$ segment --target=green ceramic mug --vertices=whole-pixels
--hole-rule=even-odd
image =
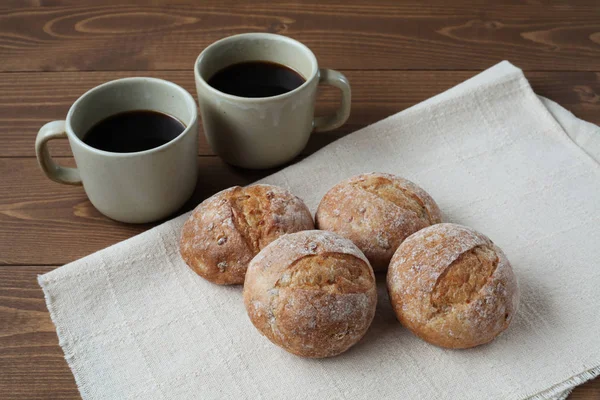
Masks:
[[[350,86],[345,76],[337,71],[319,68],[315,56],[309,48],[294,39],[279,35],[264,33],[249,33],[227,37],[208,46],[197,58],[194,69],[196,86],[205,134],[213,151],[230,164],[248,168],[267,168],[276,166],[291,160],[302,151],[313,131],[326,131],[334,129],[344,124],[350,115],[351,97]],[[220,91],[207,84],[211,77],[220,70],[233,64],[249,61],[266,61],[278,63],[293,69],[305,78],[305,83],[293,90],[277,96],[258,98],[238,97]],[[319,84],[333,85],[342,91],[341,105],[334,115],[314,118],[314,111],[317,88]]]
[[[193,193],[197,178],[198,133],[196,102],[188,92],[174,83],[154,78],[135,77],[121,79],[105,83],[86,92],[69,109],[66,120],[53,121],[43,126],[37,135],[35,147],[40,167],[49,178],[59,183],[83,186],[90,201],[100,212],[115,220],[131,223],[141,223],[154,221],[167,217],[181,207]],[[186,126],[185,130],[175,138],[161,146],[144,151],[128,153],[118,153],[99,150],[83,142],[82,138],[92,126],[109,116],[131,110],[154,110],[174,116]],[[59,138],[68,138],[77,167],[71,168],[58,165],[50,156],[46,142]]]

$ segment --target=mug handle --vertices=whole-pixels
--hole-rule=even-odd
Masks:
[[[340,89],[342,93],[342,97],[341,104],[336,113],[332,115],[315,117],[313,124],[315,132],[320,132],[329,131],[338,128],[346,122],[350,114],[351,102],[351,91],[349,83],[346,77],[340,72],[330,69],[319,69],[319,84],[326,84],[331,85]]]
[[[35,149],[38,162],[42,170],[48,178],[56,182],[71,185],[81,185],[82,183],[79,172],[76,168],[64,167],[57,164],[52,160],[47,147],[47,142],[52,139],[67,138],[64,119],[45,124],[39,131],[36,138]]]

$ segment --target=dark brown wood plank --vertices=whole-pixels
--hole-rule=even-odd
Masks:
[[[18,267],[0,267],[0,397],[4,399],[80,399],[79,394],[72,375],[59,345],[54,326],[47,311],[42,292],[37,283],[36,276],[56,268],[52,266],[31,267],[27,265]]]
[[[483,69],[503,59],[508,59],[529,70],[600,70],[600,7],[597,2],[498,1],[481,6],[481,2],[437,0],[425,3],[415,0],[366,2],[358,0],[269,2],[208,0],[201,2],[179,2],[157,1],[126,5],[116,1],[53,1],[12,2],[12,8],[0,9],[0,71],[133,70],[190,69],[198,53],[211,42],[228,35],[252,31],[280,33],[296,38],[311,47],[324,67],[343,69],[403,69],[446,70]]]
[[[45,305],[43,294],[36,281],[36,276],[57,268],[53,266],[0,266],[0,398],[7,399],[80,399],[79,395],[72,375],[59,346],[56,334]],[[576,388],[569,400],[595,400],[600,398],[600,378]]]
[[[103,82],[129,76],[150,76],[163,78],[179,84],[195,95],[192,71],[140,71],[136,72],[71,72],[49,73],[20,73],[0,74],[0,136],[2,140],[0,156],[34,156],[35,135],[43,123],[64,118],[71,104],[87,90]],[[352,111],[349,121],[342,127],[334,132],[314,134],[304,154],[311,153],[343,135],[368,125],[446,90],[476,74],[472,71],[344,71],[350,80],[353,92]],[[527,76],[536,92],[555,100],[581,118],[596,123],[600,123],[600,72],[527,72]],[[322,114],[333,112],[339,100],[339,93],[332,88],[323,87],[318,101],[317,113]],[[66,156],[71,155],[66,141],[53,141],[51,145],[52,154]],[[200,128],[200,155],[213,155]]]
[[[595,379],[577,387],[570,395],[567,400],[596,400],[600,399],[600,378],[595,378]]]
[[[149,229],[154,224],[134,225],[127,225],[110,220],[99,213],[91,204],[87,198],[82,187],[74,187],[57,184],[45,178],[39,170],[35,158],[0,158],[0,194],[0,264],[25,264],[44,265],[53,264],[60,265],[77,259]],[[206,197],[222,189],[235,185],[246,185],[274,171],[247,171],[228,166],[216,157],[199,157],[199,181],[193,197],[182,209],[179,213],[189,210]],[[58,162],[68,165],[75,165],[71,158],[61,158]]]

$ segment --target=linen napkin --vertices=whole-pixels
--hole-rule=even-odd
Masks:
[[[522,297],[519,310],[510,328],[492,343],[468,350],[447,350],[430,345],[413,336],[397,322],[389,306],[382,278],[377,315],[368,333],[360,343],[338,357],[320,360],[303,359],[289,354],[269,342],[254,329],[246,315],[240,287],[220,287],[203,280],[188,269],[177,252],[180,229],[188,215],[180,216],[151,230],[39,277],[64,352],[83,399],[396,399],[541,399],[564,398],[571,388],[600,374],[600,128],[578,119],[553,102],[536,96],[520,70],[504,61],[444,93],[343,138],[307,158],[261,181],[285,187],[304,199],[313,212],[323,194],[338,181],[362,172],[387,172],[406,177],[426,189],[438,203],[447,221],[468,225],[488,235],[506,253],[520,282]]]

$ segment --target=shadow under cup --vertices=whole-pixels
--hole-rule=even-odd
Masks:
[[[66,131],[85,191],[93,205],[102,213],[116,220],[133,223],[149,222],[165,218],[180,208],[191,196],[196,185],[198,144],[197,113],[196,103],[191,95],[177,84],[154,78],[126,78],[105,83],[89,91],[77,100],[70,109],[66,121]],[[171,115],[185,124],[185,130],[172,140],[158,147],[139,152],[125,153],[108,152],[91,147],[82,141],[83,136],[97,123],[112,115],[132,110],[152,110]]]
[[[306,145],[313,129],[314,106],[317,86],[319,82],[319,68],[314,54],[303,44],[293,39],[278,35],[261,33],[252,33],[233,36],[217,41],[205,49],[199,56],[195,65],[196,88],[206,137],[212,149],[228,163],[238,166],[250,168],[267,168],[282,164],[294,158]],[[301,74],[306,81],[295,89],[277,96],[257,98],[245,98],[224,93],[207,84],[211,77],[227,66],[248,61],[268,61],[287,66]]]

